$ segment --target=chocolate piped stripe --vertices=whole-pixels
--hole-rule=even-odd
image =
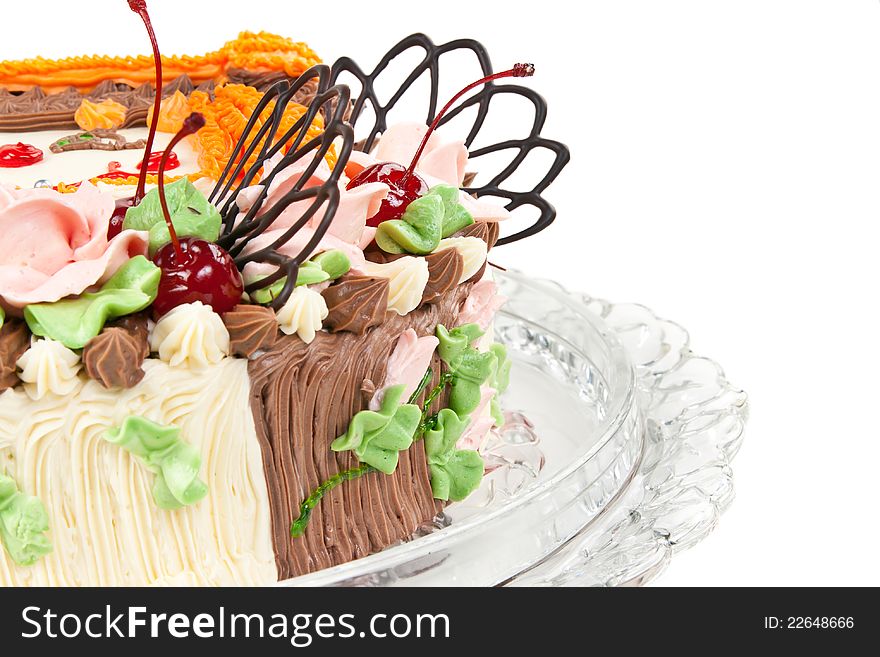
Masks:
[[[7,318],[0,331],[0,392],[15,386],[20,382],[17,373],[16,362],[30,346],[30,332],[27,326],[23,321],[13,318]]]
[[[109,80],[101,83],[91,93],[83,94],[71,87],[55,94],[47,94],[38,86],[20,94],[12,93],[5,89],[0,89],[0,132],[19,132],[44,130],[79,129],[73,115],[85,99],[95,102],[112,100],[125,106],[128,110],[121,127],[125,128],[145,126],[147,113],[155,97],[155,89],[149,82],[135,88]],[[181,75],[162,87],[163,99],[179,91],[188,97],[197,89],[212,94],[214,87],[213,81],[196,86],[187,75]]]
[[[429,272],[429,277],[420,303],[435,303],[446,293],[457,285],[464,271],[464,259],[456,249],[445,249],[426,256]]]
[[[129,334],[138,346],[141,359],[145,359],[150,354],[149,339],[149,322],[147,312],[139,312],[115,320],[106,326],[120,328]]]
[[[329,444],[346,430],[352,417],[364,407],[361,388],[364,380],[383,382],[396,337],[409,327],[421,336],[433,334],[437,324],[456,326],[459,309],[472,286],[460,285],[435,304],[425,306],[405,316],[389,314],[381,326],[361,336],[348,332],[318,334],[309,346],[292,336],[282,336],[273,348],[250,361],[251,406],[261,447],[269,494],[274,546],[280,580],[357,559],[406,539],[431,522],[442,506],[433,499],[423,443],[419,442],[401,454],[397,471],[392,475],[373,474],[346,483],[329,492],[314,511],[308,530],[300,538],[290,538],[290,523],[298,516],[300,504],[318,484],[336,473],[359,465],[352,452],[333,453]],[[441,364],[436,354],[433,360],[434,385],[440,380]],[[445,394],[435,404],[435,409],[446,403]]]
[[[333,332],[348,331],[362,336],[368,328],[382,324],[386,316],[389,290],[389,279],[349,275],[342,278],[321,293],[328,307],[328,315],[324,321],[324,326]]]
[[[123,328],[112,327],[104,329],[101,333],[86,344],[82,353],[82,361],[86,372],[90,378],[99,382],[106,388],[132,388],[144,378],[145,373],[142,367],[144,357],[142,348],[135,337]]]
[[[248,358],[259,351],[269,349],[275,345],[279,332],[277,320],[275,314],[271,309],[256,305],[240,304],[223,315],[223,321],[229,333],[230,341],[230,350],[233,355]]]

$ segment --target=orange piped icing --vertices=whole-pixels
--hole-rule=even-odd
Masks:
[[[255,71],[282,71],[294,78],[321,61],[307,44],[265,32],[242,32],[235,40],[228,42],[219,50],[199,56],[162,56],[164,78],[171,79],[186,74],[197,84],[211,80],[222,83],[229,68],[243,68]],[[37,85],[47,93],[59,92],[71,86],[86,93],[107,79],[136,86],[146,83],[156,83],[152,56],[131,56],[127,57],[92,55],[52,60],[40,57],[24,60],[0,62],[0,86],[12,91],[24,91]]]
[[[74,115],[74,120],[81,129],[87,131],[102,129],[112,130],[121,126],[125,120],[127,109],[124,105],[110,99],[97,103],[84,98]]]
[[[200,166],[203,174],[215,180],[219,178],[231,155],[234,147],[241,137],[247,123],[263,94],[254,88],[236,84],[229,84],[216,89],[213,102],[205,92],[196,91],[189,98],[190,111],[202,113],[206,119],[206,125],[195,136]],[[304,106],[291,102],[286,107],[276,138],[284,135],[307,110]],[[319,136],[323,127],[323,121],[319,114],[308,129],[306,141]],[[263,121],[270,117],[275,105],[274,100],[263,111],[260,121],[250,133],[256,135]],[[331,169],[336,163],[335,151],[331,150],[326,157]],[[260,149],[256,148],[248,163],[248,167],[254,163]]]
[[[190,114],[189,102],[187,98],[182,92],[178,90],[173,95],[162,100],[160,108],[157,131],[168,133],[175,134],[182,128],[184,119]],[[146,126],[151,125],[154,108],[152,104],[148,110],[146,120]]]

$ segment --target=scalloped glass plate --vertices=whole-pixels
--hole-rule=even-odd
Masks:
[[[730,462],[739,447],[747,412],[746,395],[729,385],[716,363],[690,353],[687,333],[676,324],[659,319],[642,305],[616,305],[571,293],[551,281],[537,281],[511,271],[495,273],[502,293],[510,299],[496,320],[496,339],[506,344],[513,363],[512,384],[504,398],[506,426],[492,434],[483,452],[489,471],[479,490],[464,502],[453,504],[409,541],[356,561],[290,580],[283,585],[368,586],[620,585],[644,583],[661,571],[676,550],[693,545],[709,532],[734,497]]]

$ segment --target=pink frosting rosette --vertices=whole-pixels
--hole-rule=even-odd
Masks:
[[[62,194],[49,189],[16,189],[0,184],[0,298],[7,309],[18,309],[30,304],[56,301],[68,296],[80,294],[91,287],[105,282],[131,257],[148,254],[148,233],[128,230],[108,241],[107,234],[109,220],[114,209],[114,199],[86,181],[74,194]]]

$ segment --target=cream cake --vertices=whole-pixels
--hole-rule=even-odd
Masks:
[[[327,68],[307,46],[275,35],[246,33],[212,54],[194,57],[155,57],[102,57],[0,62],[0,190],[0,585],[264,585],[358,559],[413,537],[451,502],[463,500],[478,487],[485,471],[480,451],[491,431],[505,423],[499,399],[509,382],[510,359],[493,337],[493,317],[502,305],[487,258],[510,211],[467,191],[469,148],[437,127],[460,94],[428,124],[392,123],[367,150],[354,150],[348,88],[330,83]],[[520,65],[484,80],[532,75],[532,67]],[[148,24],[146,2],[131,0],[128,5]]]

